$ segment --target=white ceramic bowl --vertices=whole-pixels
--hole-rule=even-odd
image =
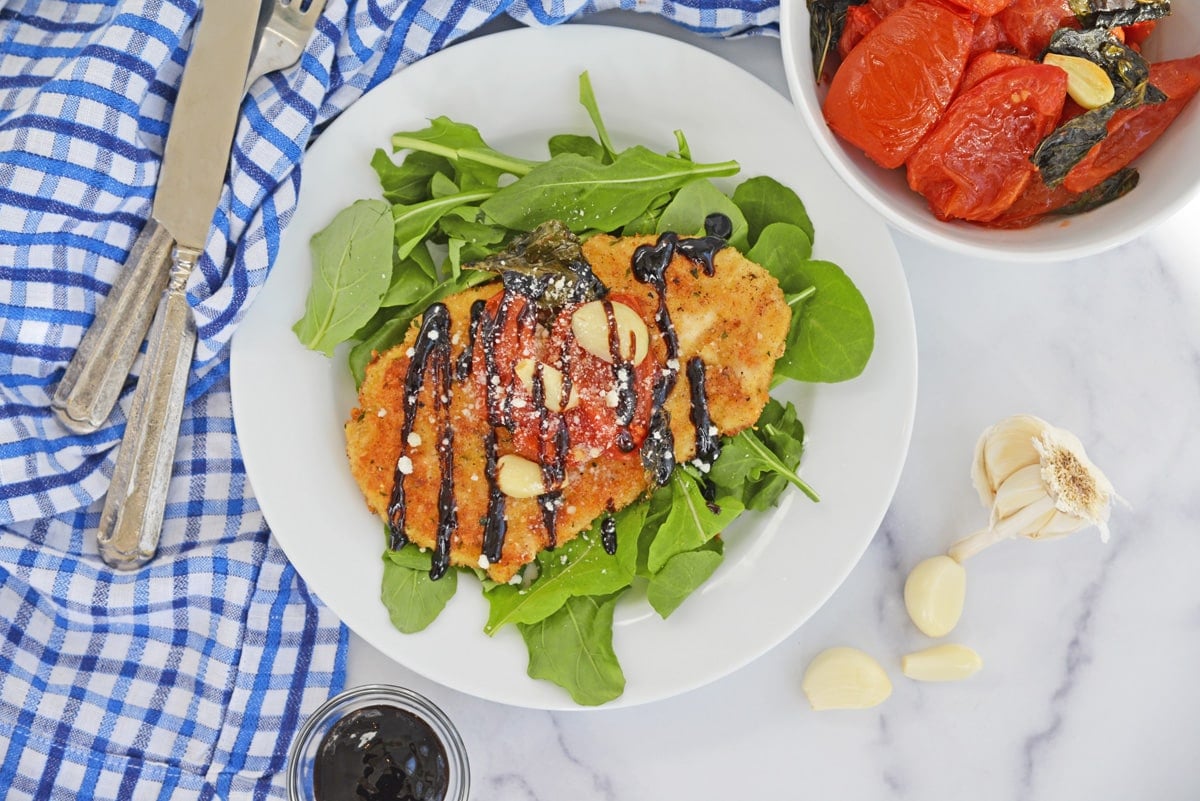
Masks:
[[[783,0],[781,7],[781,35],[783,59],[792,98],[823,153],[842,178],[897,229],[940,247],[973,256],[1010,261],[1054,261],[1085,257],[1128,242],[1174,214],[1200,190],[1200,98],[1193,100],[1167,131],[1134,165],[1140,172],[1140,183],[1126,196],[1083,215],[1051,217],[1029,228],[1016,230],[989,229],[968,223],[940,221],[931,213],[924,198],[908,188],[903,169],[886,170],[869,161],[857,148],[840,140],[825,123],[821,108],[826,86],[817,86],[813,77],[809,39],[809,15],[805,0]],[[1173,4],[1173,15],[1161,21],[1143,52],[1152,61],[1189,57],[1200,52],[1200,1],[1180,0]]]

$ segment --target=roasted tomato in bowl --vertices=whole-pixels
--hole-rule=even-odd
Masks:
[[[941,245],[982,256],[1046,261],[1091,254],[1129,240],[1181,207],[1200,184],[1200,163],[1189,152],[1200,131],[1193,99],[1200,90],[1200,10],[1192,3],[1172,8],[1169,0],[805,0],[780,7],[785,60],[792,95],[820,148],[842,176],[897,227]]]

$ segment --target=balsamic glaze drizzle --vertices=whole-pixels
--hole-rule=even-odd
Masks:
[[[497,485],[497,427],[513,428],[511,387],[503,385],[493,344],[505,330],[514,300],[526,297],[517,324],[531,336],[536,329],[538,309],[535,300],[547,287],[546,283],[516,280],[503,273],[505,290],[494,315],[488,315],[485,300],[477,300],[471,305],[468,343],[456,362],[452,362],[449,311],[442,302],[426,309],[404,380],[402,446],[409,442],[427,370],[433,377],[433,408],[441,424],[437,449],[441,478],[438,496],[438,525],[430,577],[437,580],[449,569],[451,545],[458,522],[453,473],[454,436],[449,415],[453,380],[466,381],[474,370],[476,345],[483,347],[486,412],[491,428],[485,438],[485,472],[489,492],[483,539],[483,556],[490,562],[500,562],[507,528],[505,496]],[[714,275],[714,255],[725,246],[733,225],[724,214],[711,214],[705,219],[705,237],[680,239],[674,232],[662,233],[654,245],[639,246],[631,259],[634,278],[655,288],[658,298],[655,320],[666,347],[667,359],[654,382],[649,428],[641,450],[642,462],[658,485],[666,485],[675,466],[674,440],[665,404],[677,382],[679,367],[679,340],[668,310],[666,271],[676,253],[701,266],[707,275]],[[544,368],[540,363],[533,378],[532,398],[539,415],[539,458],[546,487],[560,487],[564,479],[570,438],[563,414],[546,408]],[[617,447],[625,453],[636,448],[629,428],[637,409],[633,364],[624,357],[611,301],[602,299],[609,328],[609,342],[616,393]],[[710,466],[720,453],[720,445],[707,403],[705,363],[699,356],[689,359],[686,368],[690,389],[690,417],[696,431],[696,461]],[[405,479],[412,462],[402,455],[397,463],[387,514],[392,550],[407,544]],[[562,504],[561,489],[553,489],[537,497],[551,550],[557,543],[557,514]],[[601,543],[608,554],[616,553],[616,525],[611,502],[600,524]],[[565,405],[571,391],[567,346],[560,355],[563,377],[561,402]],[[608,292],[584,263],[570,267],[599,286],[588,289],[604,299]]]
[[[427,367],[432,367],[439,384],[434,393],[435,403],[441,410],[444,397],[448,400],[444,405],[447,409],[450,389],[450,318],[448,308],[443,303],[435,303],[426,310],[413,350],[413,354],[404,380],[403,421],[401,433],[402,448],[412,434],[418,407],[418,397],[424,382]],[[405,530],[406,506],[404,487],[406,471],[400,467],[406,457],[398,459],[394,474],[394,483],[387,511],[390,535],[390,547],[394,550],[401,548],[408,540]],[[452,472],[443,467],[443,485],[450,482],[451,494],[453,489]],[[411,473],[411,459],[407,469]],[[448,429],[448,420],[443,427]]]

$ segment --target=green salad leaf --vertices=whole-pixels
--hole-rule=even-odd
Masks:
[[[669,559],[658,573],[654,574],[647,584],[646,595],[648,603],[664,619],[677,609],[690,595],[707,581],[723,561],[724,542],[718,537],[714,537],[695,550],[679,553]]]
[[[620,593],[604,596],[573,596],[555,613],[536,623],[518,625],[529,652],[528,675],[533,678],[549,680],[566,689],[574,701],[581,705],[600,705],[621,696],[625,686],[625,678],[612,645],[612,631],[614,610]]]
[[[457,572],[450,571],[438,581],[430,579],[431,554],[410,545],[395,551],[385,550],[383,557],[384,571],[381,593],[381,598],[389,614],[389,619],[396,628],[405,633],[414,633],[427,627],[440,613],[457,589]]]
[[[294,332],[306,347],[332,355],[334,348],[353,334],[371,317],[389,287],[392,270],[392,224],[388,204],[380,200],[360,200],[338,214],[327,227],[313,236],[311,243],[315,269],[315,275],[306,299],[304,316],[293,326]]]

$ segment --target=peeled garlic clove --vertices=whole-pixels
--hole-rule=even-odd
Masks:
[[[884,669],[874,658],[862,651],[851,647],[834,647],[821,652],[810,662],[803,679],[802,688],[813,710],[844,709],[862,709],[879,705],[891,695],[892,685]]]
[[[557,412],[573,408],[579,404],[578,394],[572,386],[567,402],[563,405],[563,393],[564,377],[561,371],[549,365],[544,364],[540,366],[544,406],[548,409]],[[528,392],[533,393],[535,377],[538,371],[538,363],[532,359],[522,359],[516,363],[514,370],[518,379]]]
[[[507,496],[515,498],[530,498],[539,496],[546,492],[541,465],[515,454],[505,454],[498,459],[496,480],[498,488]]]
[[[953,630],[961,616],[965,599],[966,572],[963,566],[949,556],[939,555],[922,561],[915,566],[907,577],[904,588],[904,600],[909,616],[920,631],[930,637],[941,637]]]
[[[649,333],[646,324],[634,310],[625,304],[614,301],[592,301],[582,305],[573,312],[571,321],[572,331],[578,344],[587,352],[607,362],[614,362],[613,351],[610,340],[610,333],[614,325],[620,358],[636,366],[647,356],[649,341]],[[612,310],[612,320],[609,320],[608,307]]]
[[[1047,53],[1042,62],[1061,68],[1067,75],[1067,93],[1079,105],[1085,109],[1094,109],[1109,104],[1115,97],[1115,88],[1110,78],[1104,69],[1091,60],[1075,56]]]
[[[975,651],[966,646],[958,644],[943,644],[905,655],[901,659],[901,668],[904,675],[914,680],[935,682],[956,681],[964,679],[979,671],[982,667],[982,659]]]
[[[1003,420],[985,430],[977,443],[972,470],[972,479],[984,505],[991,507],[998,488],[1006,479],[1019,469],[1039,462],[1039,456],[1033,445],[1033,441],[1049,424],[1039,418],[1029,415],[1016,415]]]

